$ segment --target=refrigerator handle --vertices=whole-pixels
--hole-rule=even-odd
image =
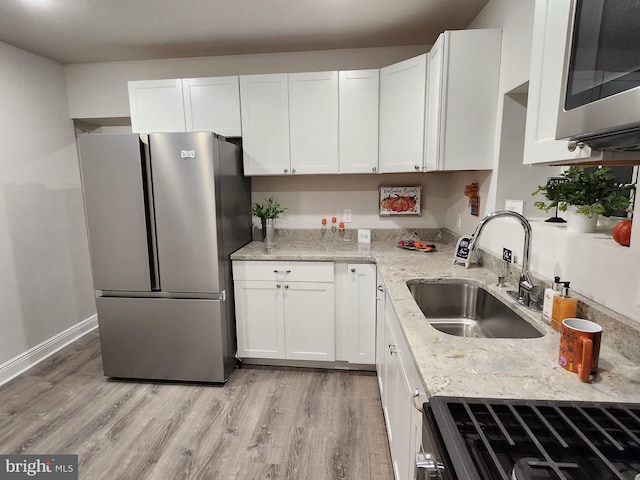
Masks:
[[[151,164],[150,149],[147,135],[146,139],[140,139],[144,194],[147,228],[148,250],[151,281],[151,291],[157,291],[161,290],[157,246],[157,239],[155,217],[155,210],[153,198],[153,188]]]

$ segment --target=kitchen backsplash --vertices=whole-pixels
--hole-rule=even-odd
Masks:
[[[422,240],[442,245],[446,245],[453,246],[457,240],[457,236],[446,229],[438,228],[407,228],[405,229],[370,229],[371,235],[371,241],[387,241],[392,242],[404,239]],[[321,237],[321,229],[284,229],[276,228],[276,241],[318,241]],[[357,241],[357,229],[345,229],[344,236],[346,240]],[[262,229],[258,226],[254,226],[253,231],[253,239],[256,241],[262,241]]]

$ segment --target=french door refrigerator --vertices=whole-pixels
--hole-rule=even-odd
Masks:
[[[230,254],[251,241],[250,179],[243,176],[241,148],[233,142],[209,132],[190,133],[152,133],[147,136],[134,134],[114,135],[83,134],[78,137],[81,171],[104,374],[111,377],[208,382],[226,382],[235,367],[235,321]]]

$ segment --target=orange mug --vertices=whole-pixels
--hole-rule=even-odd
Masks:
[[[587,320],[575,318],[567,318],[562,321],[562,325],[559,355],[559,364],[567,370],[578,374],[581,380],[585,382],[589,380],[590,374],[594,374],[597,372],[601,339],[602,331],[602,327],[595,323]]]

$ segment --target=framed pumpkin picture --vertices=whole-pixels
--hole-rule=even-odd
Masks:
[[[421,194],[422,186],[419,185],[415,186],[379,186],[379,216],[406,215],[421,215]]]

